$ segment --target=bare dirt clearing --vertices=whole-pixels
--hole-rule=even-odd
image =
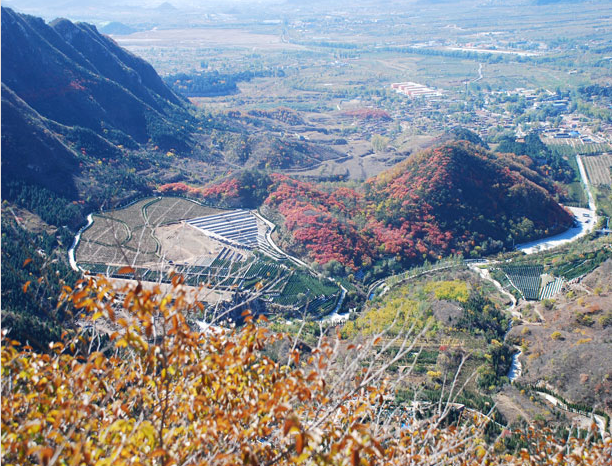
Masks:
[[[57,228],[45,222],[37,215],[17,206],[11,204],[2,207],[2,215],[6,215],[14,219],[27,230],[38,234],[44,231],[48,234],[52,235],[56,234]]]
[[[542,416],[545,418],[552,418],[550,411],[543,406],[539,405],[524,395],[514,386],[508,385],[499,393],[495,397],[496,407],[505,417],[509,424],[517,423],[521,418],[529,422],[533,420],[538,415]]]
[[[184,264],[205,266],[210,265],[223,248],[223,244],[211,238],[195,228],[183,223],[157,227],[154,231],[155,236],[159,239],[163,253],[165,259]]]

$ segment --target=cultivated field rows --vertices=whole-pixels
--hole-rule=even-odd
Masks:
[[[594,185],[612,185],[611,169],[612,169],[612,154],[602,154],[602,155],[582,157],[582,159],[590,182]]]

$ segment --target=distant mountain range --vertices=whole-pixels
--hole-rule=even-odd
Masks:
[[[188,148],[190,128],[193,122],[188,102],[166,86],[151,65],[118,46],[113,40],[100,34],[93,25],[58,19],[47,25],[42,19],[17,13],[7,8],[2,8],[2,180],[19,179],[41,184],[68,197],[75,194],[74,174],[96,160],[88,160],[88,149],[93,148],[96,155],[120,158],[122,150],[150,146],[163,151],[171,149],[184,150]]]
[[[138,29],[132,27],[127,25],[120,22],[113,21],[107,24],[100,28],[100,32],[105,34],[116,35],[128,35],[138,31]]]

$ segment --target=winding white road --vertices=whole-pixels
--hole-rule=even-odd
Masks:
[[[308,264],[302,261],[294,256],[290,255],[284,251],[276,245],[272,238],[272,233],[276,227],[276,225],[261,215],[257,210],[253,210],[251,213],[265,223],[268,227],[266,234],[266,239],[268,243],[281,257],[285,257],[299,266],[304,267],[312,271],[312,268]]]
[[[93,215],[91,212],[87,217],[87,225],[81,228],[77,234],[74,239],[71,247],[68,252],[69,262],[71,268],[75,271],[81,271],[81,269],[79,268],[75,259],[75,251],[80,241],[81,236],[84,231],[92,225],[93,221]]]
[[[483,76],[482,71],[483,67],[482,63],[479,63],[479,67],[478,72],[479,76],[473,80],[471,81],[474,83],[479,81],[483,79]]]
[[[560,234],[516,246],[517,249],[527,254],[531,254],[550,249],[575,240],[593,231],[597,222],[596,207],[593,195],[592,195],[586,171],[582,162],[580,156],[576,156],[579,171],[588,199],[588,208],[567,207],[575,216],[577,225]]]
[[[578,412],[575,410],[570,410],[568,406],[565,403],[555,396],[545,392],[534,391],[537,395],[545,399],[554,406],[566,411],[573,413],[580,417],[584,425],[583,427],[588,429],[589,423],[595,422],[603,437],[610,434],[606,430],[606,420],[601,416],[593,413],[589,414],[582,412]]]

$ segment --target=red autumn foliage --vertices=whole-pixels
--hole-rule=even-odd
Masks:
[[[495,155],[467,143],[451,143],[419,154],[366,182],[364,192],[344,187],[332,190],[279,175],[272,175],[273,184],[265,204],[278,210],[285,218],[285,226],[297,248],[303,247],[312,259],[322,264],[334,260],[354,269],[391,254],[408,263],[437,258],[458,252],[467,254],[481,245],[483,252],[493,252],[507,244],[509,234],[517,241],[563,229],[571,225],[571,217],[552,198],[545,180],[522,164],[516,157]]]
[[[237,198],[239,194],[239,181],[234,178],[229,178],[219,183],[211,185],[207,187],[203,188],[192,187],[180,182],[165,184],[158,187],[158,191],[165,193],[173,192],[174,193],[183,193],[215,201],[226,199]]]
[[[344,187],[333,188],[293,179],[285,175],[273,174],[263,185],[264,203],[282,216],[285,229],[294,250],[321,264],[334,260],[354,270],[387,256],[392,256],[407,264],[430,260],[456,253],[468,254],[491,253],[517,242],[560,231],[571,225],[571,216],[551,197],[554,187],[536,173],[523,165],[516,156],[494,154],[465,142],[454,142],[418,154],[373,178],[366,181],[360,190]],[[159,187],[161,192],[176,191],[198,195],[214,202],[240,198],[250,185],[242,186],[242,180],[235,177],[205,188],[193,188],[179,182]]]
[[[342,112],[344,116],[356,118],[363,120],[372,120],[376,119],[381,120],[391,120],[390,115],[385,111],[380,109],[368,108],[361,108],[357,109],[353,109]]]

